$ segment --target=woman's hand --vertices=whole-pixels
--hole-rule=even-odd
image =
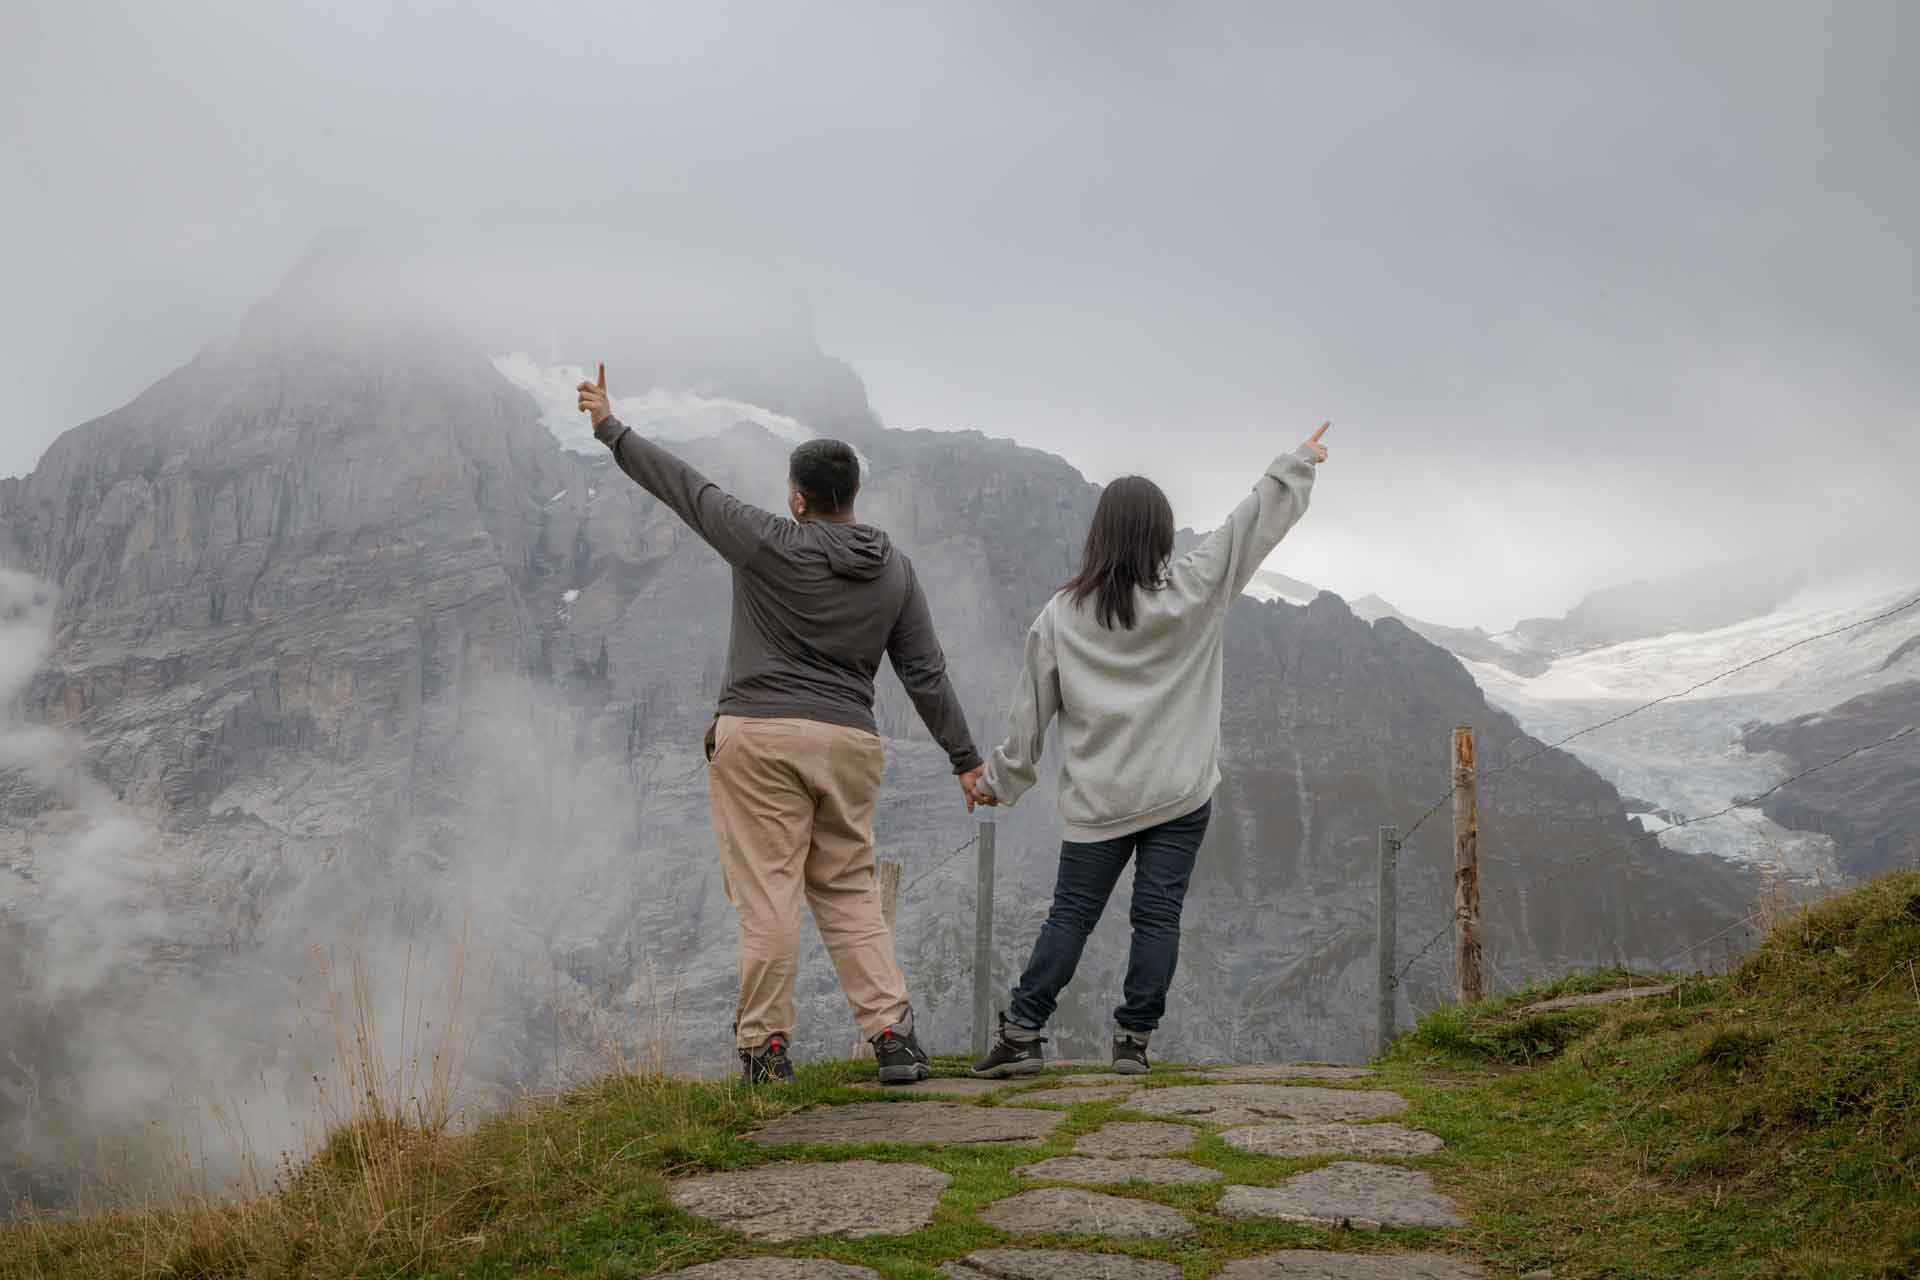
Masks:
[[[957,776],[969,813],[973,812],[976,806],[984,806],[991,807],[997,805],[997,801],[981,779],[985,768],[981,766]]]
[[[1301,447],[1314,453],[1317,463],[1324,463],[1329,458],[1329,451],[1321,442],[1322,437],[1329,427],[1331,422],[1323,422],[1319,428]]]

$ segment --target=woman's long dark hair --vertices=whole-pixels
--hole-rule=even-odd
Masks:
[[[1077,574],[1063,587],[1077,607],[1089,597],[1096,597],[1097,618],[1102,627],[1132,629],[1137,620],[1136,590],[1159,590],[1174,544],[1174,521],[1170,504],[1158,485],[1141,476],[1125,476],[1115,480],[1104,489],[1095,511]]]

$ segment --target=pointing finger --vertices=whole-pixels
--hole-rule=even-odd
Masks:
[[[1311,442],[1318,444],[1323,436],[1330,426],[1330,421],[1324,421],[1321,425],[1310,438]]]
[[[600,362],[598,368],[598,388],[603,391],[606,389],[606,378],[604,362]]]

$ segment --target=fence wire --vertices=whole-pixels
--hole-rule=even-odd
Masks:
[[[977,830],[976,834],[960,844],[944,856],[933,866],[919,874],[902,889],[899,896],[899,901],[904,903],[915,887],[944,868],[956,857],[977,844],[979,838]]]
[[[1508,772],[1583,736],[1621,722],[1661,704],[1679,699],[1734,675],[1810,644],[1894,617],[1920,606],[1920,595],[1893,608],[1801,639],[1736,665],[1689,686],[1647,701],[1626,711],[1578,729],[1519,758],[1481,774],[1477,783],[1486,785]],[[1445,805],[1457,791],[1457,786],[1450,785],[1447,791],[1418,818],[1401,838],[1406,840]]]
[[[1836,766],[1860,755],[1920,733],[1920,725],[1910,725],[1878,740],[1862,744],[1794,774],[1755,795],[1737,800],[1714,812],[1685,819],[1626,841],[1597,846],[1552,872],[1514,884],[1488,886],[1488,897],[1509,900],[1525,891],[1561,879],[1605,854],[1626,854],[1636,846],[1656,839],[1666,832],[1708,822],[1737,813],[1810,776]],[[1398,988],[1413,965],[1453,928],[1461,915],[1456,907],[1441,926],[1392,977],[1390,986]],[[1696,951],[1755,921],[1754,912],[1684,949],[1660,967],[1666,969]]]

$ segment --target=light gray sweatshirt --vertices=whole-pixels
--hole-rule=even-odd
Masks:
[[[1190,813],[1209,800],[1218,783],[1224,623],[1228,609],[1275,546],[1306,510],[1315,475],[1315,455],[1306,448],[1277,458],[1227,522],[1186,555],[1170,562],[1161,588],[1139,593],[1135,627],[1107,629],[1098,622],[1094,596],[1075,606],[1066,593],[1057,594],[1040,613],[1027,636],[1024,668],[1010,708],[1008,737],[986,761],[983,784],[1001,804],[1013,804],[1034,785],[1048,724],[1058,715],[1062,753],[1059,799],[1065,841],[1080,843],[1117,838]]]

